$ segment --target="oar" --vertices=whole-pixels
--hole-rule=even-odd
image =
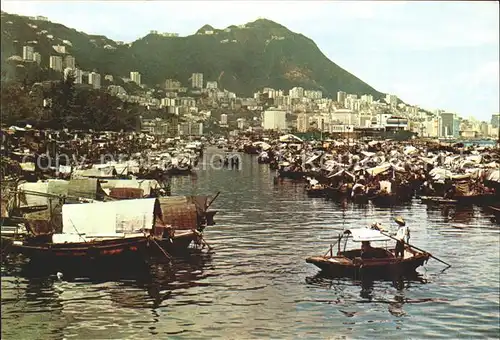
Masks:
[[[339,238],[337,238],[336,242],[330,245],[330,247],[327,251],[323,256],[325,257],[328,253],[332,253],[333,249],[334,246],[339,242]]]
[[[448,266],[449,268],[452,265],[445,262],[434,256],[428,252],[422,249],[405,242],[398,239],[394,237],[389,234],[383,232],[379,230],[380,233],[392,239],[397,241],[401,241],[402,243],[407,245],[410,247],[426,253],[431,257],[440,262]]]

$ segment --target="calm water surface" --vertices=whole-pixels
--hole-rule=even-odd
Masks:
[[[277,185],[273,183],[273,175],[267,166],[257,164],[256,159],[245,155],[242,170],[201,170],[196,178],[185,177],[174,179],[174,194],[214,193],[220,190],[221,194],[213,206],[219,210],[215,226],[207,228],[206,238],[215,249],[213,254],[195,255],[186,260],[177,259],[172,265],[158,263],[152,266],[150,275],[102,279],[58,280],[55,275],[38,275],[28,268],[22,258],[10,259],[2,265],[2,339],[96,339],[183,338],[229,338],[233,339],[298,338],[346,339],[375,338],[499,338],[499,257],[499,229],[488,212],[479,208],[462,210],[430,208],[416,201],[410,206],[384,210],[371,206],[361,207],[307,198],[302,185],[286,181]],[[345,279],[331,279],[319,277],[317,268],[305,262],[307,256],[323,254],[332,240],[343,228],[363,226],[378,221],[388,225],[396,215],[403,215],[411,229],[412,242],[454,265],[442,273],[443,265],[433,260],[419,270],[420,278],[412,280],[362,282]]]

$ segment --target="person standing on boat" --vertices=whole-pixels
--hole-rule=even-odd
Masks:
[[[396,235],[396,239],[398,240],[396,244],[395,252],[395,256],[403,258],[404,257],[404,253],[405,243],[408,243],[410,238],[410,233],[409,229],[406,225],[405,220],[401,217],[396,217],[394,221],[399,225]]]

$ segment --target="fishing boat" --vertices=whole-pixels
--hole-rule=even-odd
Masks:
[[[346,230],[337,237],[338,250],[336,255],[333,254],[333,245],[331,245],[329,251],[324,256],[315,256],[307,258],[305,262],[313,264],[329,275],[339,277],[370,277],[389,276],[393,274],[402,274],[415,272],[416,268],[426,263],[431,255],[429,253],[415,249],[409,246],[405,248],[403,257],[395,257],[395,248],[389,248],[386,241],[392,241],[392,237],[376,229],[365,227],[367,228],[356,228]],[[381,247],[371,247],[369,252],[360,248],[346,250],[349,239],[355,242],[385,242],[385,246]],[[343,251],[341,247],[342,240],[344,244]]]
[[[56,263],[63,266],[93,265],[112,264],[127,261],[138,263],[143,262],[152,239],[152,231],[156,222],[161,219],[160,202],[154,198],[148,199],[136,199],[108,202],[101,202],[81,204],[63,204],[62,209],[62,231],[58,232],[39,233],[31,229],[31,224],[25,223],[29,233],[27,237],[21,240],[13,240],[11,246],[11,252],[23,254],[31,260],[44,263]]]
[[[311,185],[308,185],[306,188],[306,193],[308,197],[315,198],[321,198],[326,197],[326,186],[322,184],[315,184]]]
[[[10,253],[21,253],[33,261],[52,262],[70,266],[93,264],[98,265],[125,262],[144,262],[148,257],[163,253],[167,258],[169,253],[178,253],[185,250],[193,243],[200,246],[207,245],[202,233],[205,227],[212,224],[216,211],[209,211],[208,208],[218,195],[208,202],[208,196],[184,196],[134,199],[76,204],[63,204],[59,219],[56,211],[51,212],[52,216],[43,218],[37,217],[32,219],[24,218],[24,224],[28,232],[25,238],[11,238],[9,245]],[[59,227],[58,220],[62,223]]]

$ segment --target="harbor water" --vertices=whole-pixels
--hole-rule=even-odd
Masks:
[[[216,225],[207,228],[205,235],[214,252],[210,254],[195,254],[189,258],[175,260],[173,264],[152,264],[150,274],[112,279],[77,279],[68,281],[55,275],[37,275],[20,258],[8,259],[2,263],[2,339],[122,339],[173,338],[208,339],[212,338],[249,339],[285,338],[360,339],[499,338],[500,229],[487,211],[481,208],[428,207],[416,199],[409,205],[391,208],[377,208],[371,205],[360,206],[310,198],[305,195],[304,184],[285,180],[274,184],[274,174],[267,165],[259,165],[254,156],[242,155],[241,170],[217,170],[208,166],[198,171],[196,177],[176,177],[172,184],[173,194],[211,194],[222,191],[213,206],[219,211],[215,217]],[[339,232],[345,228],[365,226],[375,222],[390,225],[395,216],[404,216],[411,231],[411,242],[453,265],[443,272],[444,265],[432,259],[425,266],[418,268],[419,278],[390,281],[358,281],[350,279],[331,279],[319,276],[317,268],[305,262],[305,257],[324,254]]]

